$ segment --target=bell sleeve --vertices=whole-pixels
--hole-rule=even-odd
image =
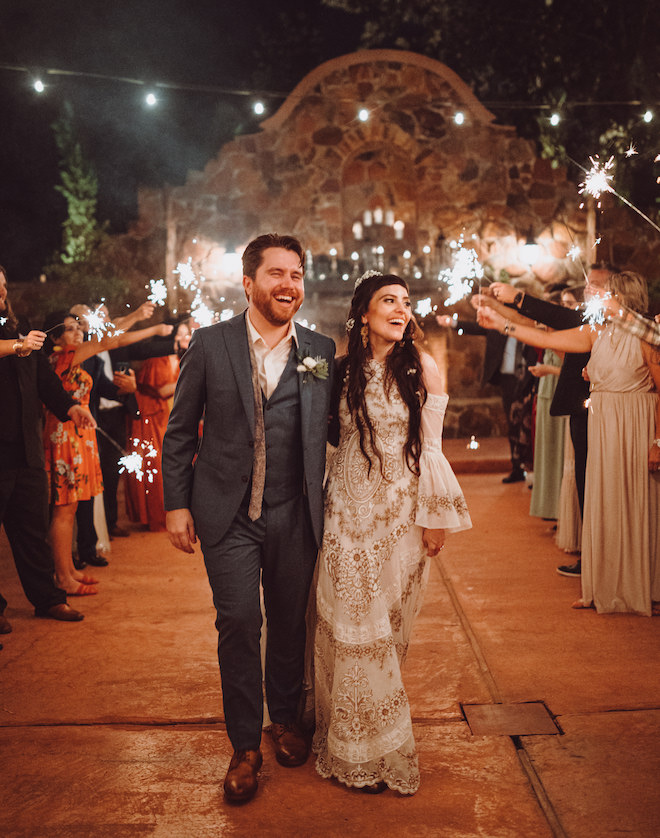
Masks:
[[[439,395],[429,394],[422,410],[421,424],[422,430],[422,449],[419,463],[420,473],[415,523],[423,528],[436,529],[442,528],[450,532],[457,532],[471,528],[472,524],[462,490],[451,467],[442,450],[442,435],[444,416],[448,399],[447,395]]]

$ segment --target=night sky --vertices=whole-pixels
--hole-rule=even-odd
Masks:
[[[54,3],[43,0],[3,0],[0,10],[0,64],[27,67],[46,82],[46,91],[39,96],[32,88],[33,75],[0,68],[0,108],[3,116],[0,161],[0,260],[14,282],[34,279],[59,247],[66,202],[53,188],[58,181],[57,152],[51,127],[64,100],[72,102],[81,139],[99,177],[99,221],[109,220],[112,230],[120,232],[135,218],[137,186],[183,183],[189,169],[200,168],[237,132],[254,132],[259,124],[251,106],[258,97],[185,90],[157,90],[159,105],[150,109],[143,104],[146,88],[118,82],[48,75],[43,72],[50,68],[188,85],[287,93],[319,62],[357,49],[361,20],[321,6],[319,0],[243,0],[237,3],[212,0],[94,0]],[[272,114],[283,99],[261,97]],[[282,14],[287,13],[295,25],[283,26]]]

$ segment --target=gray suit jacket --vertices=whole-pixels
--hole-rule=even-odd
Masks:
[[[254,423],[254,406],[247,332],[244,312],[230,320],[197,330],[183,358],[172,411],[163,445],[162,469],[166,510],[190,508],[202,544],[215,544],[223,537],[237,512],[250,480],[253,460]],[[305,491],[315,538],[320,546],[323,524],[323,482],[330,397],[335,346],[331,339],[295,324],[301,356],[323,357],[328,361],[328,380],[315,379],[311,374],[299,375],[300,400]],[[198,443],[198,425],[203,417],[204,423],[202,440]]]

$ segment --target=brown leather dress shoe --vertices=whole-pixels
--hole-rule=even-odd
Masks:
[[[35,616],[40,617],[49,618],[60,621],[74,622],[78,622],[84,619],[84,614],[71,608],[67,603],[60,603],[45,609],[35,609]]]
[[[7,634],[12,632],[12,626],[4,615],[5,614],[0,614],[0,634]]]
[[[252,799],[258,787],[257,774],[262,764],[262,754],[260,750],[234,751],[224,782],[224,792],[228,801],[232,803],[245,803]]]
[[[307,741],[297,726],[292,724],[288,725],[273,723],[270,728],[270,732],[274,745],[276,758],[279,763],[286,767],[296,767],[305,763],[308,757],[309,749]]]

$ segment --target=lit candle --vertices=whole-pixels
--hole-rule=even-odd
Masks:
[[[357,221],[353,224],[352,229],[353,235],[356,240],[361,240],[363,235],[363,230],[361,222]]]
[[[400,220],[396,220],[393,225],[395,232],[395,239],[399,240],[403,239],[403,235],[405,227],[404,222]]]
[[[373,219],[375,224],[383,224],[383,212],[382,208],[378,207],[373,211]]]
[[[364,213],[364,226],[368,227],[372,225],[372,215],[371,211],[367,210]]]
[[[386,213],[385,217],[385,221],[386,225],[392,227],[394,224],[395,219],[394,215],[394,211],[390,209]]]

